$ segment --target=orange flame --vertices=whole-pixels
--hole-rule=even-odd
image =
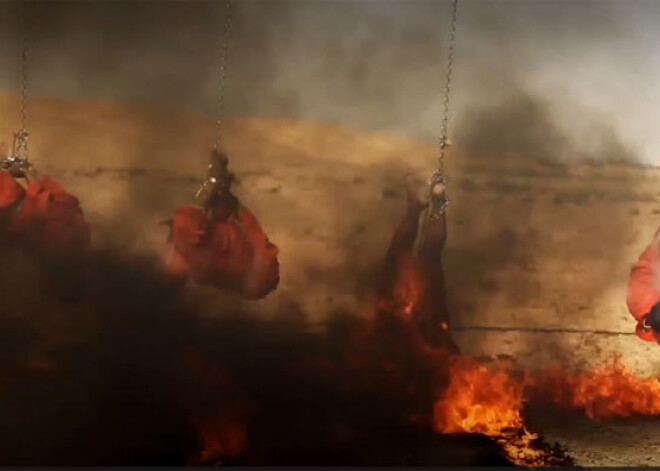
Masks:
[[[526,430],[522,414],[525,399],[548,402],[559,408],[582,409],[589,418],[597,420],[610,417],[628,417],[636,415],[660,415],[660,381],[654,378],[639,378],[632,375],[617,360],[611,365],[586,372],[569,373],[559,368],[552,368],[537,376],[529,372],[514,374],[513,364],[500,361],[486,364],[470,357],[452,356],[448,368],[449,384],[434,405],[433,417],[436,430],[440,433],[478,433],[493,437],[511,462],[525,466],[544,466],[560,464],[561,454],[544,444],[537,435]],[[400,262],[398,276],[390,299],[381,304],[412,323],[427,307],[424,298],[424,281],[413,259],[403,258]],[[449,330],[447,323],[441,323],[440,329]]]
[[[532,390],[539,398],[548,400],[556,406],[562,408],[573,408],[583,410],[588,417],[595,420],[614,417],[651,416],[660,415],[660,381],[655,378],[641,378],[633,376],[618,359],[610,365],[585,372],[579,372],[573,375],[567,373],[558,367],[551,368],[537,379],[530,382]]]
[[[509,366],[501,362],[487,366],[470,357],[453,357],[449,368],[450,382],[440,400],[436,402],[434,409],[435,428],[442,433],[457,433],[461,432],[480,433],[491,436],[499,436],[508,429],[521,429],[523,424],[520,412],[522,408],[524,385],[523,381],[512,376]]]
[[[405,318],[410,319],[421,307],[425,285],[416,260],[411,257],[402,257],[399,262],[399,266],[398,275],[395,282],[391,302],[390,310],[397,313]]]
[[[450,383],[434,407],[434,423],[439,433],[481,433],[492,437],[499,443],[509,460],[518,465],[531,466],[550,466],[556,458],[552,450],[542,445],[536,435],[527,431],[521,414],[524,400],[549,402],[558,408],[569,408],[582,410],[591,419],[598,420],[606,418],[640,416],[660,416],[660,381],[655,378],[640,378],[633,375],[617,360],[607,366],[588,371],[569,373],[559,367],[550,368],[541,374],[514,375],[512,365],[502,362],[485,364],[468,357],[453,357],[449,369]]]
[[[525,380],[513,374],[510,363],[500,362],[486,365],[473,358],[465,357],[453,357],[449,369],[450,383],[434,407],[434,422],[437,430],[441,433],[479,433],[492,437],[499,445],[509,461],[519,466],[548,466],[561,463],[562,456],[553,449],[544,445],[537,435],[526,430],[521,413],[524,398]]]
[[[510,428],[519,428],[524,424],[520,414],[525,397],[531,400],[549,402],[559,408],[570,408],[583,410],[588,417],[595,420],[618,417],[647,416],[660,416],[660,381],[655,378],[642,378],[634,376],[619,360],[615,360],[612,364],[589,371],[581,371],[571,374],[558,367],[554,367],[537,376],[527,375],[524,380],[513,376],[510,366],[500,362],[493,365],[486,365],[467,357],[454,357],[450,369],[450,383],[440,400],[435,403],[435,421],[437,429],[442,433],[472,432],[495,436]]]

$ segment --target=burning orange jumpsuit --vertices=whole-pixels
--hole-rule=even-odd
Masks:
[[[33,168],[18,169],[14,167],[6,170],[0,170],[0,221],[6,235],[29,248],[37,250],[46,255],[55,256],[72,255],[88,249],[90,245],[90,229],[83,216],[78,200],[70,194],[57,182],[46,177],[38,177]],[[28,181],[27,190],[17,182],[21,176]]]
[[[426,226],[425,236],[416,254],[413,253],[413,247],[417,238],[420,214],[428,205],[420,202],[414,190],[408,187],[408,208],[392,239],[386,255],[380,288],[381,296],[394,303],[394,309],[411,318],[419,328],[423,338],[432,345],[447,347],[451,350],[458,351],[449,334],[449,315],[446,303],[445,279],[442,264],[442,255],[447,239],[446,219],[443,207],[441,211],[432,210],[433,215]],[[431,201],[432,205],[444,204],[444,182],[439,201]]]
[[[169,271],[176,276],[186,277],[196,284],[209,286],[237,293],[247,299],[262,299],[277,287],[279,280],[278,248],[271,243],[254,215],[238,201],[229,189],[233,176],[227,170],[227,157],[221,154],[214,153],[207,180],[197,196],[202,200],[203,209],[187,206],[177,209],[171,222],[171,240],[174,250],[169,265]]]
[[[660,342],[660,335],[652,330],[647,322],[647,317],[651,311],[660,301],[660,229],[658,229],[653,240],[642,253],[634,267],[632,268],[629,280],[627,296],[627,305],[630,312],[637,321],[636,333],[642,340]]]

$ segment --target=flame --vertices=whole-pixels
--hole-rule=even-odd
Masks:
[[[543,462],[545,455],[544,450],[534,446],[534,441],[538,439],[538,434],[530,433],[524,427],[515,432],[500,436],[496,440],[501,447],[508,459],[517,465],[524,465],[539,466]]]
[[[480,433],[491,436],[500,436],[506,429],[521,429],[523,424],[520,412],[522,408],[524,385],[523,381],[515,378],[511,374],[509,366],[501,362],[491,365],[485,365],[472,358],[466,357],[452,357],[449,369],[450,381],[448,386],[434,406],[434,422],[437,430],[442,433]]]
[[[502,361],[489,364],[485,364],[473,358],[453,354],[448,360],[449,383],[444,390],[440,399],[435,402],[433,410],[435,430],[440,433],[479,433],[492,437],[498,444],[509,461],[519,466],[546,466],[556,464],[565,464],[566,457],[560,452],[545,445],[537,435],[526,430],[521,413],[523,404],[525,388],[525,378],[513,375],[511,364]],[[424,287],[420,272],[414,262],[404,259],[400,265],[399,274],[393,292],[393,299],[380,305],[390,309],[408,321],[414,321],[413,314],[423,314],[424,304]],[[446,332],[450,328],[447,322],[441,322],[439,327]]]
[[[415,259],[411,257],[402,257],[399,262],[399,267],[391,298],[387,307],[390,311],[398,314],[407,319],[412,318],[414,314],[422,308],[423,296],[425,289],[424,281],[417,263]]]
[[[561,463],[561,453],[543,443],[537,434],[531,433],[525,428],[522,412],[525,401],[551,403],[556,409],[566,408],[582,410],[591,420],[619,417],[646,416],[660,416],[660,381],[655,378],[641,378],[635,376],[617,359],[609,365],[588,371],[568,372],[560,367],[554,367],[535,375],[531,373],[515,374],[512,365],[501,361],[485,364],[473,358],[457,356],[451,359],[449,370],[449,385],[434,405],[434,423],[439,433],[480,433],[491,437],[498,443],[509,460],[518,465],[527,466],[547,466]]]
[[[573,462],[558,445],[550,446],[543,442],[538,434],[532,433],[524,428],[496,438],[496,440],[501,447],[508,460],[519,466],[539,467],[554,466],[573,466]]]
[[[434,405],[434,421],[437,431],[441,433],[480,433],[491,437],[498,443],[507,459],[516,465],[525,466],[548,466],[565,464],[567,459],[561,450],[547,446],[537,434],[529,432],[525,427],[521,413],[524,400],[526,380],[523,376],[513,374],[512,364],[501,361],[487,364],[469,357],[457,356],[452,358],[449,370],[450,382],[440,399]]]
[[[539,398],[550,402],[559,408],[582,409],[588,417],[595,420],[600,420],[605,418],[660,415],[660,381],[655,378],[641,378],[633,376],[619,360],[615,359],[612,364],[589,371],[578,372],[572,375],[557,367],[551,368],[538,378],[530,382],[530,386]]]

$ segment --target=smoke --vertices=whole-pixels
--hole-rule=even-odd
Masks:
[[[229,116],[261,115],[334,122],[365,129],[380,129],[432,140],[439,132],[447,43],[450,2],[338,2],[262,1],[236,2],[226,92]],[[473,105],[480,104],[479,112],[488,112],[520,91],[550,105],[562,132],[577,140],[584,132],[574,126],[607,118],[605,124],[625,138],[625,148],[635,148],[635,158],[654,163],[658,146],[651,128],[654,91],[656,35],[653,20],[660,12],[656,4],[639,0],[621,5],[610,2],[465,2],[460,4],[452,97],[452,124],[476,113]],[[30,91],[62,97],[159,104],[194,110],[210,116],[215,113],[225,8],[224,2],[31,2]],[[17,2],[4,2],[0,7],[6,20],[0,51],[6,71],[1,80],[4,87],[18,88],[19,27]],[[456,135],[464,134],[463,124],[456,124]],[[599,156],[598,148],[589,150],[589,157]]]
[[[384,318],[372,325],[348,313],[334,313],[325,332],[309,331],[294,310],[283,311],[271,322],[258,321],[250,312],[226,306],[212,319],[200,317],[196,302],[176,283],[166,277],[158,263],[149,257],[129,253],[93,252],[84,260],[66,260],[66,265],[54,264],[6,243],[0,273],[3,289],[0,299],[0,322],[3,342],[0,357],[0,448],[4,465],[92,465],[283,464],[504,463],[493,444],[484,438],[443,437],[410,419],[420,413],[429,414],[439,384],[443,382],[441,357],[426,357],[413,342],[405,322]]]
[[[450,239],[446,260],[453,310],[460,320],[500,320],[495,316],[502,307],[522,309],[541,302],[544,281],[555,266],[593,266],[589,277],[557,283],[556,290],[574,294],[563,297],[557,320],[568,325],[576,311],[591,308],[590,300],[620,281],[611,276],[620,262],[619,250],[628,236],[629,210],[616,202],[643,200],[635,191],[635,179],[625,172],[617,176],[616,189],[590,191],[577,187],[572,164],[587,161],[596,169],[604,161],[653,162],[656,157],[653,124],[653,59],[655,4],[629,1],[625,8],[613,3],[511,2],[461,2],[451,100],[451,133],[457,148],[451,183]],[[440,130],[449,2],[347,2],[237,1],[226,93],[228,116],[272,116],[340,123],[349,127],[392,132],[431,140]],[[112,211],[119,231],[155,223],[194,192],[194,168],[202,169],[205,152],[212,139],[212,125],[197,119],[169,120],[167,105],[213,116],[217,94],[218,61],[225,8],[221,2],[36,2],[31,4],[31,92],[66,97],[156,104],[162,107],[150,113],[135,108],[128,143],[122,149],[121,164],[136,168],[167,166],[179,171],[175,178],[190,180],[173,192],[170,183],[148,184],[137,174],[122,174],[126,184]],[[394,226],[400,195],[390,189],[401,176],[401,166],[381,169],[367,177],[384,181],[383,204],[353,203],[360,184],[336,177],[337,193],[322,192],[312,216],[298,193],[280,191],[272,220],[294,226],[289,232],[302,239],[318,216],[365,233],[384,223]],[[226,135],[236,143],[259,138],[259,145],[245,146],[259,156],[259,164],[286,183],[294,170],[271,168],[288,149],[273,137],[279,130],[240,132],[240,127],[231,127]],[[367,252],[356,237],[338,241],[343,251],[321,254],[329,258],[344,255],[331,272],[304,268],[310,279],[347,284],[347,273],[362,275]],[[18,21],[10,21],[1,32],[0,51],[6,65],[3,85],[18,88]],[[117,144],[68,135],[77,156]],[[586,204],[607,205],[608,221],[600,221],[596,212],[585,216]],[[366,210],[360,220],[346,222],[346,208],[355,205]],[[17,18],[16,3],[0,3],[5,19]],[[362,175],[369,170],[357,164],[346,171]],[[47,118],[67,121],[66,108]],[[44,115],[44,108],[34,107],[30,111],[35,120]],[[576,244],[586,237],[598,237],[598,244]],[[383,206],[394,211],[384,218],[375,215]],[[604,180],[595,177],[589,183],[600,189]],[[114,109],[102,109],[98,115],[113,116]],[[60,133],[52,145],[65,140]],[[334,234],[313,234],[320,239]]]
[[[420,453],[418,428],[402,425],[418,406],[408,387],[418,380],[409,368],[386,374],[390,361],[429,366],[405,348],[409,339],[396,328],[366,344],[365,322],[350,315],[329,314],[327,333],[309,333],[294,307],[265,324],[245,309],[216,303],[213,320],[200,317],[205,308],[163,277],[156,261],[96,252],[91,262],[61,270],[14,249],[2,253],[0,314],[1,333],[0,442],[6,464],[180,464],[218,459],[241,464],[286,463],[474,463],[476,447],[490,452],[489,443],[467,444],[468,456],[456,457],[457,442],[423,431],[426,448]],[[451,113],[452,134],[461,157],[451,181],[450,240],[445,259],[452,311],[457,321],[496,321],[502,306],[519,309],[540,304],[545,276],[553,267],[596,266],[592,277],[558,279],[555,289],[566,294],[553,319],[565,325],[617,280],[611,276],[627,234],[628,210],[615,203],[623,197],[636,198],[633,178],[621,173],[614,192],[573,188],[572,163],[629,160],[653,162],[656,155],[648,110],[653,109],[651,51],[641,42],[652,30],[636,31],[640,16],[654,17],[655,5],[639,3],[627,13],[613,4],[513,2],[461,2]],[[138,172],[119,174],[127,182],[112,212],[118,226],[145,227],[156,213],[186,200],[184,190],[169,184],[147,185],[139,172],[145,167],[179,167],[175,178],[186,180],[213,134],[210,124],[197,119],[168,119],[167,105],[213,116],[216,101],[219,45],[224,7],[220,2],[36,2],[31,4],[30,92],[55,96],[161,105],[153,113],[135,109],[130,131],[130,152],[121,155],[97,135],[70,136],[70,156],[93,167],[93,149]],[[336,2],[238,1],[226,93],[229,116],[272,116],[329,122],[432,139],[440,124],[449,4],[436,2]],[[332,183],[310,210],[298,193],[282,191],[271,219],[281,218],[301,243],[316,217],[355,227],[356,234],[394,225],[401,193],[394,189],[407,165],[347,166],[339,177],[330,163],[324,178]],[[348,237],[337,242],[348,253],[330,273],[306,268],[304,275],[336,283],[367,282],[365,241]],[[5,65],[1,86],[18,89],[17,3],[4,2],[0,11],[8,26],[0,31],[0,54]],[[263,167],[291,178],[292,168],[271,170],[276,156],[290,152],[269,130],[247,133]],[[67,122],[67,107],[31,108],[31,118]],[[529,348],[553,353],[575,351],[555,339],[531,340]],[[360,177],[382,182],[384,204],[360,188]],[[588,202],[607,206],[607,222],[581,211]],[[353,368],[355,345],[366,345],[365,364]],[[364,209],[363,219],[347,221],[348,208]],[[114,118],[115,109],[102,107],[94,112]],[[590,233],[599,244],[576,244]],[[99,168],[99,177],[116,170]],[[48,145],[64,142],[63,133]],[[520,323],[546,321],[529,317]]]

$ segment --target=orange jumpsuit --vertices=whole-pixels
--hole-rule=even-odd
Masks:
[[[0,213],[7,235],[30,248],[51,256],[72,255],[88,249],[90,245],[90,229],[83,216],[78,200],[70,194],[58,183],[48,178],[30,179],[26,191],[7,171],[0,171]]]
[[[453,352],[459,352],[451,337],[449,327],[449,314],[446,302],[447,296],[442,261],[442,255],[447,239],[447,221],[444,213],[428,222],[424,239],[417,254],[413,254],[413,247],[418,234],[420,215],[424,208],[413,191],[409,189],[408,198],[408,209],[392,238],[382,267],[379,288],[381,299],[380,307],[386,311],[393,311],[410,319],[414,322],[426,343],[436,347],[440,346]]]
[[[654,243],[648,246],[640,256],[634,267],[632,268],[629,280],[627,296],[627,305],[630,312],[638,322],[636,330],[637,335],[642,339],[648,341],[660,341],[658,335],[651,330],[644,327],[644,320],[646,316],[650,312],[654,305],[660,302],[660,272],[659,268],[660,260],[660,255],[657,244]]]
[[[23,187],[5,170],[0,170],[0,218],[7,220],[10,216],[15,208],[23,199],[26,193]]]
[[[179,276],[186,276],[196,284],[210,286],[237,293],[248,299],[261,299],[277,287],[279,280],[278,248],[268,240],[255,216],[236,200],[236,207],[230,210],[225,204],[214,208],[210,220],[206,219],[203,210],[189,206],[182,207],[175,212],[172,222],[171,240],[174,247],[174,252],[169,265],[170,272]]]

